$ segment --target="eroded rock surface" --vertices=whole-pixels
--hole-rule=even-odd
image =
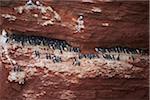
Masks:
[[[6,5],[1,7],[0,11],[1,15],[1,19],[0,24],[2,28],[8,29],[12,31],[18,31],[23,33],[28,34],[42,35],[47,37],[60,39],[68,41],[71,45],[79,47],[88,50],[97,46],[104,47],[109,47],[119,45],[126,46],[134,48],[147,48],[148,46],[148,1],[141,2],[143,1],[136,1],[132,2],[124,1],[126,2],[112,1],[106,2],[90,0],[84,1],[61,1],[45,0],[40,2],[46,7],[52,7],[55,12],[61,17],[61,20],[53,23],[47,24],[45,27],[41,24],[50,20],[53,16],[54,18],[53,12],[49,11],[45,13],[41,13],[40,10],[25,10],[19,14],[18,11],[14,10],[16,8],[25,5],[25,0],[20,0],[22,1],[14,2],[10,1],[13,6]],[[76,32],[76,21],[79,15],[83,15],[85,28],[82,32]],[[2,17],[3,14],[8,14],[16,17],[16,20],[10,21],[9,18]]]
[[[44,46],[35,46],[27,44],[23,45],[14,41],[10,41],[4,45],[1,42],[0,47],[0,99],[3,100],[148,100],[149,90],[148,77],[149,79],[149,55],[133,54],[120,53],[121,57],[126,59],[124,60],[112,60],[104,59],[100,53],[100,58],[88,59],[86,58],[80,59],[81,65],[77,66],[73,65],[73,58],[78,57],[79,53],[65,51],[61,54],[58,50],[54,50]],[[126,1],[123,2],[107,0],[78,0],[74,1],[48,0],[39,0],[42,6],[37,6],[31,7],[26,6],[26,0],[1,0],[0,15],[0,23],[1,29],[6,29],[9,34],[15,33],[17,34],[34,35],[47,37],[57,39],[65,40],[74,47],[79,47],[83,53],[93,53],[95,47],[111,47],[118,46],[134,48],[144,48],[148,49],[148,1],[134,1],[130,2]],[[26,74],[20,80],[10,75],[13,70],[15,63]],[[46,59],[45,54],[48,53],[57,55],[62,57],[62,63],[55,63],[51,60]],[[40,58],[34,56],[34,51],[36,50],[40,51]],[[80,28],[80,24],[84,26],[79,33],[76,28]],[[77,21],[80,16],[83,16],[82,20]],[[127,59],[132,55],[135,59]],[[20,78],[18,75],[17,78]]]
[[[122,52],[119,53],[120,57],[120,60],[112,59],[114,60],[105,59],[100,52],[97,57],[91,59],[85,58],[79,59],[80,52],[76,52],[63,50],[61,54],[59,49],[54,49],[47,46],[33,45],[28,43],[24,43],[23,45],[19,42],[9,39],[9,42],[5,43],[5,45],[1,45],[1,52],[0,50],[1,58],[1,75],[2,79],[1,81],[2,85],[1,90],[1,98],[5,100],[14,100],[18,99],[23,100],[46,100],[50,98],[53,100],[84,100],[82,99],[89,100],[106,99],[110,100],[114,99],[115,100],[120,100],[120,98],[124,97],[124,100],[130,100],[132,97],[136,100],[148,99],[148,67],[149,64],[148,59],[148,55],[146,54],[135,53],[135,54],[129,54]],[[46,57],[46,53],[52,55],[61,56],[61,62],[54,62],[52,58],[50,59]],[[74,65],[74,58],[78,59],[81,65]],[[35,50],[39,51],[41,55],[34,54]],[[113,54],[119,54],[116,52],[109,52]],[[135,58],[130,60],[131,55]],[[7,95],[7,93],[10,93],[10,96]],[[135,99],[135,94],[138,95]],[[13,94],[9,92],[13,91]],[[109,54],[108,52],[105,53]]]

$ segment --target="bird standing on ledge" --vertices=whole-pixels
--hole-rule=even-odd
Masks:
[[[6,42],[7,44],[8,39],[7,35],[9,34],[6,32],[7,31],[3,29],[2,31],[2,35],[0,37],[0,42],[4,47],[5,45]]]

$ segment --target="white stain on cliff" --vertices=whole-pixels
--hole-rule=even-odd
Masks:
[[[16,16],[15,16],[8,14],[2,14],[1,16],[4,18],[9,20],[10,21],[15,21],[16,20]]]

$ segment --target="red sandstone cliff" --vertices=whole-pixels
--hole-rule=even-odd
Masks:
[[[76,46],[86,49],[93,48],[97,46],[104,47],[109,47],[117,45],[126,46],[134,48],[148,48],[148,1],[122,1],[104,2],[91,0],[75,1],[65,1],[45,0],[41,2],[46,6],[50,6],[59,14],[61,18],[61,22],[57,22],[52,25],[43,26],[37,23],[43,22],[41,21],[45,20],[40,16],[47,16],[45,17],[50,18],[52,17],[51,12],[46,13],[41,15],[39,11],[25,12],[21,13],[23,14],[18,14],[13,8],[20,6],[25,4],[25,0],[21,0],[23,1],[17,2],[14,1],[7,5],[7,3],[1,7],[0,12],[2,14],[8,14],[12,15],[16,17],[16,21],[9,21],[5,18],[1,16],[0,25],[3,28],[13,31],[24,32],[22,33],[29,34],[42,35],[47,37],[60,39],[65,40],[67,40],[71,45]],[[80,33],[75,33],[75,29],[74,28],[76,24],[75,20],[77,19],[79,15],[83,15],[84,16],[84,20],[85,30]],[[35,17],[34,14],[39,14],[38,18]],[[106,24],[107,22],[108,26],[104,26],[103,24]],[[83,2],[83,1],[87,1],[88,2]]]
[[[82,48],[82,50],[90,52],[93,48],[97,46],[104,47],[110,47],[118,45],[134,48],[148,48],[148,36],[149,38],[148,29],[148,1],[111,1],[103,2],[100,0],[76,0],[72,1],[68,0],[41,0],[44,6],[50,6],[61,16],[61,21],[55,21],[53,25],[43,26],[37,22],[42,23],[46,20],[42,20],[42,16],[46,16],[46,17],[50,18],[54,15],[49,12],[45,14],[40,14],[40,12],[35,10],[36,11],[28,12],[26,11],[19,15],[14,9],[15,8],[24,5],[26,0],[2,0],[0,3],[2,3],[0,10],[0,25],[1,29],[6,29],[12,32],[18,32],[21,34],[31,35],[31,34],[53,38],[65,40],[72,45]],[[123,70],[126,72],[117,72],[125,75],[130,70],[134,76],[133,78],[117,77],[115,76],[110,78],[108,77],[102,77],[99,75],[96,76],[97,71],[93,72],[93,71],[86,73],[86,76],[81,78],[77,77],[76,75],[69,72],[50,72],[47,74],[40,69],[38,69],[38,74],[29,78],[23,86],[13,82],[11,84],[7,79],[9,71],[8,66],[10,66],[7,62],[2,62],[3,58],[0,58],[0,96],[1,100],[148,100],[149,91],[148,76],[148,62],[133,63],[133,67],[128,69]],[[85,28],[82,32],[76,33],[74,28],[76,24],[76,20],[80,14],[84,16]],[[14,20],[5,17],[6,13],[7,14],[15,16]],[[135,73],[133,68],[138,68],[142,69],[139,72],[135,70]],[[109,71],[109,67],[103,69],[105,72]],[[114,72],[111,68],[110,74]],[[37,19],[35,14],[39,14]],[[123,67],[126,68],[126,66]]]

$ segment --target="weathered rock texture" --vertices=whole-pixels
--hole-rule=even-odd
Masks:
[[[25,4],[25,0],[2,0],[0,9],[0,27],[8,30],[11,32],[17,32],[20,34],[32,35],[31,34],[49,37],[59,39],[65,40],[73,46],[79,47],[86,52],[86,51],[91,52],[91,48],[92,49],[97,46],[102,47],[110,47],[118,45],[125,46],[133,48],[148,48],[148,40],[149,36],[148,31],[148,1],[123,1],[121,2],[115,1],[109,2],[111,1],[89,0],[73,0],[75,1],[67,0],[41,0],[42,4],[46,6],[51,6],[61,17],[61,22],[55,22],[53,25],[43,26],[38,23],[45,21],[40,16],[45,16],[51,18],[51,13],[47,13],[42,15],[39,11],[25,12],[19,14],[13,9],[16,7],[22,6]],[[39,73],[37,75],[30,78],[27,80],[23,86],[13,82],[11,84],[7,79],[9,71],[10,70],[6,69],[9,65],[3,62],[2,64],[2,58],[0,58],[0,99],[3,100],[148,100],[149,91],[148,76],[148,66],[145,62],[135,63],[135,66],[143,69],[143,72],[141,72],[134,78],[120,78],[116,77],[108,78],[109,77],[104,78],[100,76],[88,77],[88,75],[84,78],[76,78],[76,75],[69,74],[58,72],[50,72],[45,76],[43,70],[38,70]],[[84,16],[85,25],[85,29],[80,33],[75,33],[76,20],[80,14]],[[4,14],[14,15],[17,18],[13,21],[3,17]],[[98,7],[102,11],[92,11],[93,7]],[[40,18],[36,18],[34,14],[39,14]],[[94,74],[89,72],[89,76]],[[107,23],[109,25],[103,25]],[[141,77],[146,75],[146,77]]]
[[[46,6],[50,6],[59,14],[61,18],[61,22],[54,23],[54,25],[43,26],[38,24],[38,22],[42,20],[40,12],[36,11],[28,12],[23,12],[22,14],[18,14],[13,8],[20,6],[25,4],[25,0],[22,0],[18,2],[15,0],[13,2],[11,1],[7,4],[2,3],[3,6],[1,7],[0,12],[2,14],[8,14],[16,16],[16,20],[14,21],[9,21],[1,16],[0,26],[3,28],[8,29],[12,31],[16,31],[25,33],[30,35],[31,33],[37,35],[42,35],[47,37],[60,39],[65,40],[67,40],[71,45],[80,47],[84,49],[86,49],[93,48],[97,46],[104,47],[109,47],[118,45],[131,47],[134,48],[148,48],[148,1],[143,1],[145,2],[139,1],[125,1],[121,2],[117,1],[110,2],[105,2],[90,0],[75,1],[47,0],[43,0],[42,3]],[[80,33],[73,33],[75,32],[74,28],[76,24],[76,21],[79,15],[83,15],[84,16],[85,26],[85,30]],[[51,15],[49,11],[48,13],[42,15],[51,18],[52,15]],[[93,10],[93,7],[98,7],[96,8],[101,9],[101,12],[100,12]],[[39,18],[35,18],[33,14],[39,14]],[[108,26],[103,26],[104,23],[108,23]]]

